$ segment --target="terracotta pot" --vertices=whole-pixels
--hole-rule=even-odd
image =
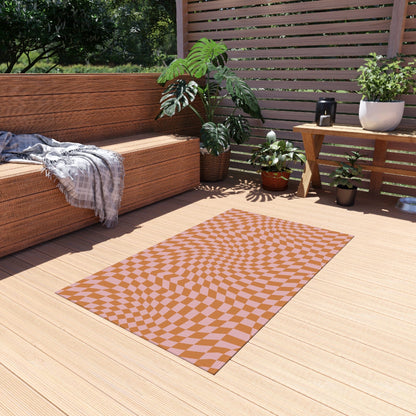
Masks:
[[[287,189],[288,185],[288,180],[290,176],[291,172],[286,171],[284,172],[273,172],[262,170],[261,174],[262,176],[262,185],[263,189],[273,191],[279,191]]]
[[[216,181],[224,180],[227,176],[229,168],[230,158],[230,150],[229,150],[222,153],[217,156],[210,154],[200,154],[200,177],[201,181],[215,182]]]
[[[338,186],[337,188],[336,197],[336,201],[338,205],[343,206],[350,206],[354,205],[357,191],[357,187],[351,188],[342,188]]]

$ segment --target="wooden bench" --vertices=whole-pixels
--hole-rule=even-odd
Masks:
[[[156,84],[157,74],[58,75],[6,75],[0,75],[0,130],[18,133],[37,133],[60,140],[92,144],[118,152],[123,156],[126,175],[120,214],[127,212],[191,189],[199,184],[199,141],[195,136],[198,131],[198,123],[189,112],[170,119],[153,120],[159,109],[159,101],[162,88]],[[56,182],[48,178],[41,171],[43,166],[3,162],[0,166],[0,257],[98,222],[92,210],[76,208],[69,205],[62,194],[56,187]]]
[[[317,126],[316,124],[309,123],[295,126],[294,125],[293,130],[301,133],[307,160],[302,178],[297,191],[297,196],[306,197],[309,191],[311,184],[316,188],[321,188],[321,182],[319,170],[319,165],[338,167],[338,162],[331,160],[319,158],[322,145],[326,136],[337,136],[351,138],[358,138],[370,141],[374,141],[374,151],[372,164],[360,164],[363,169],[371,172],[370,183],[369,189],[370,193],[376,194],[380,191],[384,174],[394,174],[412,178],[413,182],[416,177],[416,168],[412,165],[401,165],[400,168],[386,166],[387,148],[389,142],[404,143],[416,145],[416,132],[412,129],[405,129],[388,132],[383,132],[369,131],[357,126],[340,125],[336,125],[328,127]]]

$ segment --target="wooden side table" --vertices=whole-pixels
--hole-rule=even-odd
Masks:
[[[363,165],[362,169],[371,171],[370,188],[370,192],[374,193],[378,193],[381,187],[383,174],[387,173],[411,176],[416,177],[416,170],[390,168],[384,166],[387,152],[387,146],[388,142],[397,142],[412,143],[416,144],[416,131],[406,130],[396,130],[392,132],[376,132],[365,130],[358,126],[336,125],[328,127],[322,127],[312,123],[294,126],[292,131],[301,132],[307,160],[305,164],[305,169],[297,191],[297,196],[306,197],[309,191],[311,184],[316,188],[321,188],[321,182],[319,168],[319,164],[334,166],[338,166],[337,162],[323,159],[319,159],[319,155],[325,135],[375,140],[373,161],[373,165]]]

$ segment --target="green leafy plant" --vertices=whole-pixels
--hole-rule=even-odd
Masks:
[[[362,94],[362,99],[366,101],[374,101],[387,102],[396,101],[400,95],[413,92],[416,86],[416,59],[405,66],[401,58],[389,59],[374,53],[370,53],[364,64],[357,70],[360,74],[357,79],[357,83],[361,87],[359,92]]]
[[[242,113],[236,114],[239,109],[250,116],[264,121],[256,96],[244,80],[240,78],[226,65],[228,58],[226,45],[202,37],[192,48],[187,57],[174,60],[160,75],[158,82],[162,84],[174,80],[162,93],[160,111],[156,118],[167,116],[171,117],[188,106],[198,117],[201,122],[201,142],[208,152],[217,155],[227,149],[232,141],[238,144],[246,142],[250,136],[250,127],[247,119]],[[222,101],[229,96],[234,104],[233,112],[221,123],[214,121],[215,112]],[[204,111],[199,111],[193,103],[198,95],[201,99]],[[190,81],[179,77],[190,76]]]
[[[352,151],[351,154],[346,154],[346,159],[348,163],[343,162],[339,162],[339,167],[332,172],[331,172],[330,176],[332,179],[331,185],[346,189],[351,189],[355,188],[357,183],[361,182],[362,174],[362,167],[357,164],[358,159],[363,156],[357,151]]]
[[[274,131],[270,131],[266,136],[266,141],[253,151],[249,160],[252,165],[258,166],[263,170],[273,172],[286,172],[292,170],[288,167],[288,163],[292,161],[298,161],[302,164],[306,163],[306,158],[304,154],[289,141],[285,140],[278,140]]]

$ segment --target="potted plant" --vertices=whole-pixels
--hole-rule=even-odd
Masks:
[[[364,129],[376,131],[390,131],[395,129],[399,124],[403,115],[405,102],[400,99],[400,95],[413,92],[416,85],[416,68],[414,67],[416,60],[405,65],[401,58],[390,59],[380,56],[375,53],[370,53],[369,58],[365,59],[366,63],[358,69],[359,74],[357,80],[362,96],[359,109],[359,117],[361,125]]]
[[[362,173],[362,168],[357,163],[358,159],[363,156],[357,151],[352,151],[351,154],[346,154],[346,159],[348,163],[343,162],[339,162],[339,167],[329,174],[332,179],[331,186],[337,186],[336,200],[338,205],[345,206],[350,206],[354,205],[357,191],[357,186],[355,185],[361,181]]]
[[[194,44],[186,58],[176,59],[163,71],[158,79],[159,83],[164,84],[169,81],[174,80],[162,94],[160,111],[157,118],[168,116],[172,117],[187,106],[197,115],[201,123],[201,180],[208,180],[212,181],[224,179],[227,174],[230,155],[230,146],[231,142],[238,144],[246,142],[250,136],[250,129],[248,121],[244,114],[264,121],[256,96],[244,80],[238,77],[226,64],[228,59],[226,46],[209,39],[203,38]],[[226,97],[230,97],[234,107],[232,113],[221,122],[214,118],[216,109]],[[201,99],[204,111],[199,111],[193,103],[198,95]],[[187,75],[188,79],[180,78]]]
[[[266,141],[253,151],[249,160],[252,165],[261,167],[262,183],[262,187],[267,190],[277,191],[286,189],[288,185],[288,181],[291,173],[288,163],[292,161],[298,161],[303,165],[306,160],[305,155],[289,141],[283,140],[278,140],[274,131],[269,131],[266,137]]]

